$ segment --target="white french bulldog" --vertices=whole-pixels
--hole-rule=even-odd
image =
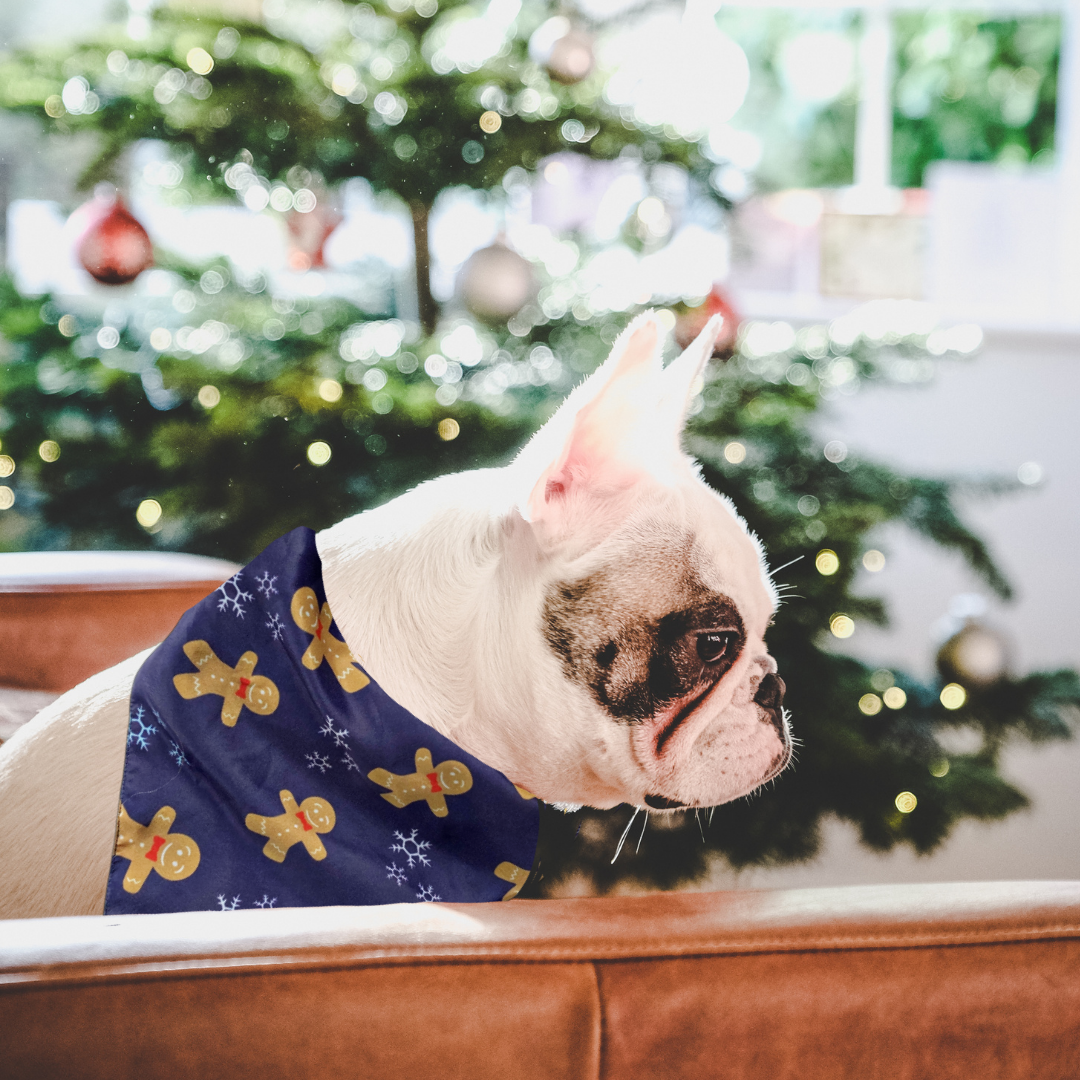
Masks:
[[[785,689],[763,639],[777,603],[761,548],[727,499],[710,490],[680,446],[681,427],[723,320],[714,319],[682,355],[663,369],[658,324],[651,312],[635,320],[616,343],[609,359],[569,395],[561,408],[506,468],[474,470],[431,480],[381,507],[347,519],[316,535],[328,601],[348,646],[392,698],[472,754],[548,802],[608,808],[624,803],[655,810],[709,807],[745,795],[783,770],[791,757],[791,738],[781,701]],[[84,682],[45,710],[0,749],[0,918],[101,914],[115,837],[132,682],[146,652]]]

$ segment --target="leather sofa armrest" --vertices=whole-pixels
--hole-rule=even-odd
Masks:
[[[1080,1056],[1080,882],[861,887],[454,905],[265,910],[0,922],[0,1029],[8,1077],[318,1076],[320,1080],[387,1073],[480,1080],[489,1077],[823,1077],[1074,1077]]]

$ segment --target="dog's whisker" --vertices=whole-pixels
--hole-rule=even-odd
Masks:
[[[649,812],[646,811],[642,829],[637,844],[635,851],[636,854],[640,851],[640,847],[649,819]]]
[[[701,835],[703,844],[706,843],[706,839],[703,826],[701,820],[699,811],[695,809],[695,816]]]
[[[804,555],[800,555],[779,567],[776,568],[770,571],[770,577],[783,570],[804,558]]]
[[[628,834],[633,823],[640,811],[640,807],[635,807],[634,812],[623,833],[618,844],[617,849],[611,863],[613,865],[619,856],[623,847]]]

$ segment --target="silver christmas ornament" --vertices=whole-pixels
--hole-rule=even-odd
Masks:
[[[477,318],[489,323],[504,323],[522,309],[536,293],[536,283],[532,268],[528,261],[499,240],[492,245],[474,252],[462,267],[458,281],[458,292],[466,308]]]

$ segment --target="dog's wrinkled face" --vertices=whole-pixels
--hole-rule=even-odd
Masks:
[[[730,504],[706,486],[677,444],[687,404],[711,346],[709,331],[662,373],[655,358],[655,325],[639,321],[617,347],[599,388],[583,389],[578,403],[568,402],[573,427],[564,420],[559,451],[536,483],[528,510],[545,569],[539,612],[540,635],[576,693],[567,714],[589,731],[566,733],[572,741],[589,744],[599,789],[618,790],[620,800],[658,810],[716,805],[744,795],[781,772],[791,759],[791,739],[782,705],[784,686],[763,639],[777,603],[760,548]],[[610,805],[607,795],[586,799],[594,805]]]
[[[640,801],[653,809],[712,806],[747,793],[780,772],[790,759],[791,742],[781,706],[784,687],[764,643],[764,632],[773,611],[773,598],[762,582],[722,572],[731,559],[758,562],[752,543],[746,535],[722,563],[700,538],[689,534],[619,538],[604,554],[618,557],[579,577],[552,581],[544,592],[543,631],[547,643],[560,659],[566,677],[581,687],[621,734],[645,784]]]

